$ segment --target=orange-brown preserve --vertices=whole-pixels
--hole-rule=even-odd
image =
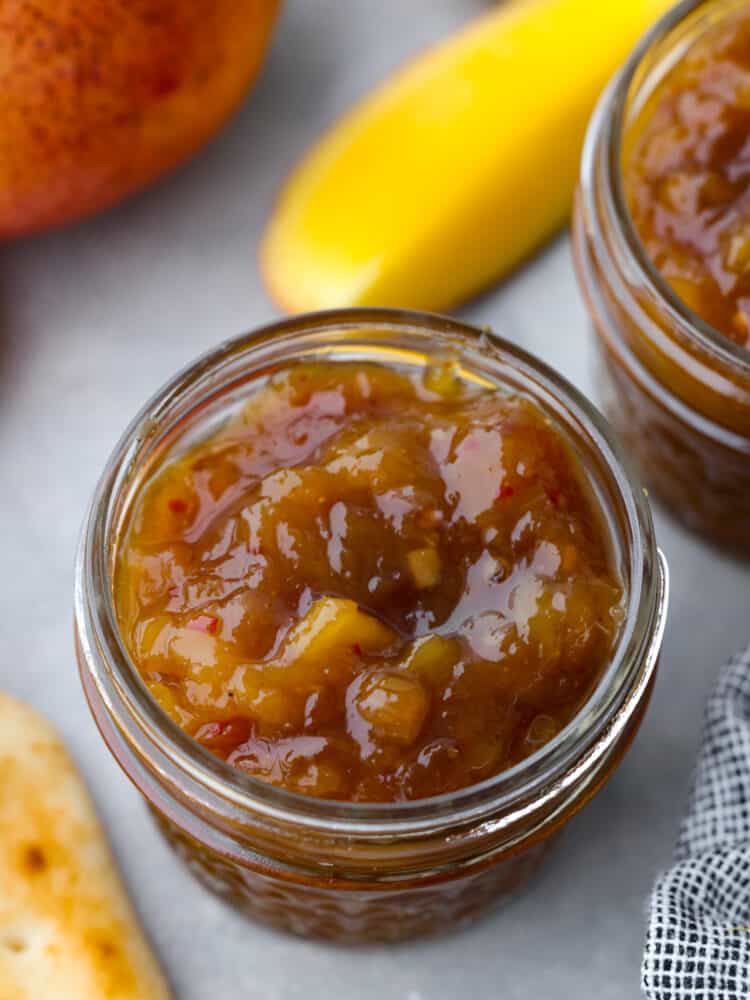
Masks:
[[[608,531],[577,459],[549,420],[528,400],[467,385],[450,364],[425,369],[423,378],[377,364],[334,363],[290,366],[253,395],[240,413],[217,433],[158,470],[136,498],[117,557],[115,599],[121,630],[142,677],[161,706],[205,747],[252,775],[295,791],[352,801],[391,801],[424,797],[478,782],[526,757],[560,730],[580,708],[610,657],[621,619],[622,587],[611,556]]]
[[[623,166],[627,201],[635,226],[653,263],[691,309],[734,342],[750,347],[750,8],[708,29],[659,84],[643,111],[633,139],[625,146]]]

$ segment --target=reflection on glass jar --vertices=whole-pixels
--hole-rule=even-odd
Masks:
[[[693,0],[675,7],[645,38],[603,96],[591,122],[582,161],[581,177],[574,216],[574,246],[577,271],[597,336],[607,413],[630,451],[639,461],[646,481],[685,524],[735,552],[750,553],[750,351],[738,338],[710,326],[686,301],[705,316],[718,316],[717,301],[698,301],[676,270],[679,262],[660,257],[661,274],[649,256],[629,214],[625,173],[636,161],[630,157],[668,74],[697,41],[709,44],[717,24],[746,6],[733,0]],[[658,243],[652,232],[643,232],[653,249]],[[648,189],[640,188],[640,198],[648,197]]]
[[[666,569],[656,548],[648,504],[625,470],[618,447],[600,416],[573,388],[539,362],[501,340],[446,318],[387,310],[352,310],[294,318],[225,344],[176,377],[141,412],[117,446],[97,487],[80,546],[76,583],[77,650],[84,688],[95,719],[110,750],[146,799],[168,841],[202,882],[249,914],[297,933],[349,941],[397,939],[452,928],[518,889],[535,870],[554,836],[609,777],[639,726],[652,685],[666,615]],[[621,625],[612,654],[584,705],[560,732],[540,732],[540,748],[511,767],[472,785],[409,801],[370,802],[317,799],[264,782],[213,755],[179,728],[153,699],[128,654],[118,628],[113,585],[114,570],[134,496],[174,448],[189,447],[223,425],[251,393],[291,362],[378,362],[412,372],[422,371],[436,355],[452,358],[467,379],[530,399],[576,455],[604,517],[615,565],[624,590]]]

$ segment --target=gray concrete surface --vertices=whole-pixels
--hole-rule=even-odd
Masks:
[[[655,872],[668,861],[698,741],[704,698],[722,660],[749,638],[748,569],[720,557],[657,514],[659,537],[672,566],[672,609],[657,690],[640,736],[613,780],[568,829],[546,869],[523,898],[458,936],[414,945],[349,951],[290,939],[244,921],[194,883],[159,839],[134,790],[111,761],[88,715],[75,673],[71,629],[72,571],[75,545],[86,501],[111,446],[137,407],[175,369],[220,339],[276,315],[260,285],[254,259],[257,236],[284,172],[324,124],[406,56],[486,6],[476,0],[288,0],[264,75],[252,98],[223,136],[186,168],[146,194],[95,220],[63,232],[7,246],[0,253],[0,686],[27,698],[55,719],[87,776],[135,899],[180,999],[250,998],[260,1000],[447,1000],[477,997],[619,1000],[636,997],[646,898]],[[461,311],[466,318],[493,327],[546,358],[593,396],[586,318],[573,279],[567,240],[560,240],[503,286]]]

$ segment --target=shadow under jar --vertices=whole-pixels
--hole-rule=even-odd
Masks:
[[[574,255],[579,280],[598,338],[606,413],[642,469],[645,482],[687,526],[746,559],[750,551],[750,349],[704,321],[674,289],[688,289],[688,283],[666,279],[651,259],[629,211],[627,189],[628,158],[658,100],[660,84],[669,84],[669,75],[698,41],[710,50],[711,34],[724,19],[735,17],[747,4],[722,0],[689,0],[668,13],[644,38],[620,73],[606,90],[591,121],[583,153],[580,183],[574,213]],[[657,139],[667,157],[669,142],[676,156],[684,155],[685,132],[678,136],[666,129]],[[717,143],[712,156],[720,159],[727,151]],[[686,190],[699,178],[682,177]],[[667,252],[661,270],[674,264]]]
[[[577,391],[544,365],[496,337],[443,317],[389,310],[348,310],[293,318],[229,342],[200,359],[158,393],[132,423],[112,455],[95,492],[78,553],[75,605],[78,660],[85,693],[106,744],[148,803],[168,841],[200,880],[246,913],[296,933],[347,942],[394,940],[453,928],[519,888],[536,869],[552,838],[610,776],[639,727],[653,683],[667,609],[667,569],[656,547],[648,504],[624,469],[618,447],[604,421]],[[610,655],[580,711],[549,742],[512,767],[477,784],[421,799],[383,803],[320,800],[257,780],[210,753],[177,726],[149,694],[119,632],[113,584],[117,556],[129,510],[144,483],[170,454],[212,434],[273,374],[299,362],[374,362],[418,374],[436,359],[449,360],[464,381],[486,390],[508,393],[531,400],[577,458],[603,516],[613,561],[623,589],[620,626]]]

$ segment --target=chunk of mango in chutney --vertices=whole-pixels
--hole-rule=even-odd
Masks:
[[[375,671],[365,677],[357,696],[356,703],[357,711],[372,727],[376,735],[385,741],[407,746],[413,744],[417,738],[427,715],[429,704],[427,693],[417,677],[393,671]]]
[[[371,615],[365,613],[351,600],[327,597],[314,602],[305,616],[291,628],[284,641],[279,655],[270,661],[264,669],[270,671],[285,684],[311,688],[324,683],[336,670],[337,663],[348,662],[365,652],[376,652],[387,648],[396,638],[395,633]]]

